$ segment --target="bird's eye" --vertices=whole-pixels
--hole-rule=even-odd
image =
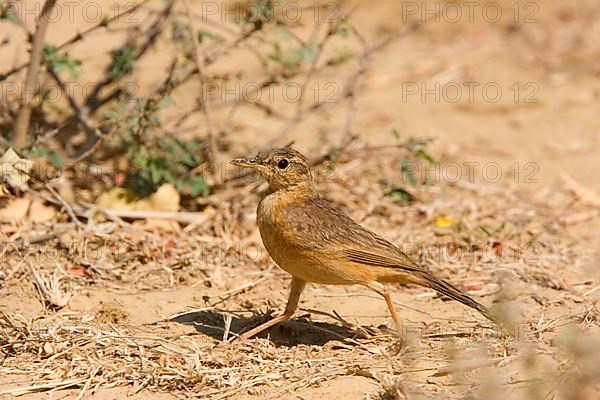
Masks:
[[[289,164],[289,161],[286,159],[281,159],[277,164],[279,169],[283,169],[282,170],[287,168]]]

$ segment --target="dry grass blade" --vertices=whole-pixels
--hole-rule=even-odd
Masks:
[[[143,211],[125,210],[103,209],[99,211],[104,213],[111,217],[117,218],[134,219],[162,219],[175,221],[183,223],[199,225],[208,218],[206,214],[194,212],[180,212],[158,211]]]
[[[3,395],[22,396],[27,395],[33,393],[43,392],[51,390],[55,391],[81,385],[81,384],[85,383],[87,379],[83,378],[74,378],[72,379],[60,380],[47,382],[42,384],[28,386],[1,391],[0,394]]]
[[[62,283],[64,278],[59,275],[59,270],[58,266],[56,267],[51,275],[46,277],[42,276],[37,270],[33,263],[28,261],[27,264],[35,280],[36,286],[44,304],[48,304],[59,309],[65,307],[68,303],[71,297],[71,294],[67,292]]]
[[[458,363],[438,368],[436,372],[431,376],[435,377],[444,376],[455,373],[463,372],[467,372],[472,370],[481,368],[485,367],[496,366],[500,364],[512,361],[519,358],[527,357],[531,357],[531,355],[518,355],[520,356],[506,357],[501,357],[490,359],[473,360],[473,361]]]
[[[590,189],[583,186],[577,182],[571,177],[564,172],[561,176],[562,180],[568,189],[584,204],[596,208],[600,208],[600,195],[599,195]]]
[[[67,323],[56,318],[48,318],[35,328],[29,329],[25,340],[20,339],[31,322],[16,322],[3,328],[11,347],[18,350],[23,356],[29,353],[38,355],[42,346],[48,359],[36,367],[40,376],[62,376],[63,378],[5,390],[1,394],[24,395],[40,391],[59,390],[74,387],[79,387],[79,396],[83,396],[92,387],[108,383],[112,386],[133,384],[139,390],[146,388],[185,392],[202,390],[203,398],[222,399],[256,387],[269,386],[269,382],[291,377],[296,382],[293,387],[314,384],[322,380],[340,374],[344,369],[345,359],[336,360],[336,366],[324,369],[336,359],[328,357],[315,357],[308,360],[309,364],[299,367],[296,363],[293,349],[280,352],[277,358],[272,357],[273,348],[262,341],[217,346],[202,344],[192,335],[161,336],[141,331],[135,328],[120,328],[77,322]],[[19,360],[10,358],[0,370],[6,374],[23,373],[25,357]],[[374,357],[365,351],[365,356]],[[78,361],[73,363],[74,355]]]

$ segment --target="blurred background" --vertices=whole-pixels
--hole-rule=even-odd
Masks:
[[[190,0],[186,3],[161,1],[56,3],[48,15],[49,26],[43,42],[44,68],[28,91],[35,90],[25,149],[36,154],[51,153],[66,161],[84,158],[96,160],[127,158],[155,142],[164,147],[172,139],[186,143],[196,140],[199,149],[214,151],[217,164],[233,155],[293,141],[303,152],[316,153],[345,145],[351,136],[370,144],[389,144],[393,129],[405,136],[436,138],[436,145],[451,155],[459,153],[474,162],[496,160],[506,169],[515,162],[536,163],[542,180],[566,170],[589,185],[598,185],[597,141],[598,65],[598,8],[594,1],[571,4],[502,1],[477,3],[380,1],[367,5],[360,2],[198,2]],[[0,55],[2,75],[2,132],[7,141],[13,140],[16,116],[27,94],[25,83],[30,47],[27,43],[44,2],[4,1]],[[133,120],[145,125],[131,127]]]

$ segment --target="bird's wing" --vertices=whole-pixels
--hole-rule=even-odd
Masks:
[[[292,219],[296,221],[294,232],[295,242],[303,242],[303,246],[313,252],[317,251],[327,255],[336,254],[346,258],[350,262],[401,270],[413,278],[409,282],[432,288],[441,294],[477,310],[488,319],[497,324],[501,324],[488,309],[464,293],[460,289],[429,272],[419,265],[397,247],[382,237],[362,227],[341,211],[334,208],[321,199],[313,200],[304,207],[296,207],[289,212],[296,213]]]
[[[317,247],[312,249],[327,252],[340,253],[351,262],[383,267],[403,269],[409,271],[423,271],[423,268],[396,246],[384,238],[361,226],[344,213],[323,200],[312,201],[311,206],[301,208],[305,214],[305,220],[319,218],[319,223],[309,223],[310,228],[302,231],[305,243],[311,243]],[[321,231],[313,228],[324,225],[326,229]]]
[[[347,259],[350,261],[363,264],[391,268],[399,268],[412,271],[422,271],[422,268],[420,267],[406,255],[403,257],[398,257],[395,253],[393,256],[378,254],[369,251],[353,249],[344,249],[343,252]]]

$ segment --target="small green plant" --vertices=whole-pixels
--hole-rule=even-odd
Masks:
[[[20,23],[18,15],[16,13],[16,9],[12,6],[10,2],[4,1],[0,1],[0,22],[4,22],[7,21],[16,24]]]
[[[427,151],[426,146],[422,141],[415,138],[411,137],[406,144],[405,148],[418,159],[425,161],[431,165],[437,164],[439,162]]]
[[[274,7],[279,3],[274,3],[269,0],[257,0],[248,4],[245,15],[243,15],[243,21],[237,17],[235,22],[239,23],[244,22],[253,24],[256,30],[261,29],[264,24],[271,22],[275,22]]]
[[[124,150],[129,167],[127,171],[124,186],[140,197],[145,197],[156,191],[163,183],[172,183],[181,194],[193,196],[206,196],[210,195],[210,189],[203,176],[192,174],[194,170],[204,163],[204,142],[195,139],[189,140],[183,140],[169,136],[160,136],[156,135],[159,125],[158,112],[172,103],[171,97],[166,97],[159,102],[149,101],[142,101],[138,106],[137,112],[123,120],[123,109],[107,112],[107,116],[117,123],[125,122],[127,129],[122,133],[119,147]]]
[[[68,54],[60,54],[58,49],[56,46],[46,43],[43,50],[44,58],[46,64],[48,68],[50,68],[57,73],[63,70],[68,70],[70,74],[73,79],[77,79],[78,75],[77,68],[81,65],[81,61],[76,59],[71,58]]]
[[[203,143],[197,140],[183,141],[172,137],[168,137],[156,142],[154,146],[141,146],[131,153],[131,168],[127,175],[125,186],[140,196],[146,196],[154,192],[164,183],[174,184],[180,193],[193,196],[206,196],[210,194],[210,189],[203,176],[191,175],[190,171],[197,167],[203,162],[203,158],[199,155],[203,148]]]
[[[273,51],[268,56],[269,59],[279,64],[284,68],[292,71],[300,67],[304,62],[311,61],[315,58],[315,52],[311,49],[302,46],[289,51],[284,51],[278,43],[273,43]]]
[[[188,22],[174,17],[172,18],[170,26],[171,30],[171,37],[174,43],[178,44],[187,54],[194,51],[193,41],[189,35]],[[225,38],[218,33],[204,29],[200,29],[197,33],[197,37],[200,44],[211,42],[221,44],[225,42]]]
[[[331,27],[336,32],[334,33],[345,38],[349,36],[350,34],[350,30],[349,21],[345,18],[343,18],[336,24]]]
[[[326,65],[331,66],[341,65],[353,59],[355,55],[350,52],[351,51],[342,50],[336,55],[331,57],[326,61]]]
[[[225,42],[225,39],[220,35],[216,33],[206,30],[199,30],[198,35],[199,42],[202,43],[209,40],[219,43],[221,43]]]
[[[426,147],[426,143],[413,137],[409,137],[402,147],[409,154],[400,161],[400,170],[402,177],[402,182],[409,185],[391,184],[389,189],[385,194],[404,203],[411,203],[417,200],[417,196],[414,193],[425,187],[431,186],[429,176],[425,174],[425,177],[419,176],[417,174],[419,164],[423,162],[430,165],[434,165],[438,163],[436,159],[430,154]],[[393,129],[391,133],[396,140],[401,138],[400,132],[397,129]]]
[[[133,69],[133,65],[135,60],[135,48],[133,44],[128,43],[117,49],[112,52],[112,61],[108,69],[108,75],[112,78],[119,77],[128,73]]]
[[[30,149],[23,151],[24,157],[28,159],[45,159],[51,165],[58,169],[62,168],[64,164],[64,161],[60,154],[54,151],[49,149],[45,146],[41,144],[37,144]]]
[[[395,200],[399,201],[403,203],[411,203],[415,201],[416,197],[405,189],[399,186],[392,185],[392,187],[385,194]]]

